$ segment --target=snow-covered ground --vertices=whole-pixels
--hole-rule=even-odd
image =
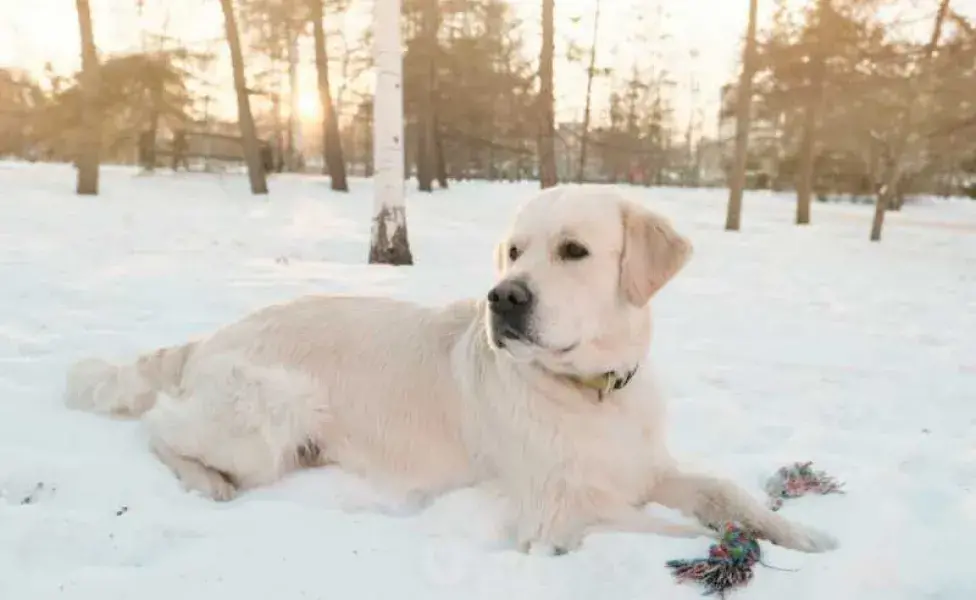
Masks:
[[[335,469],[306,472],[223,505],[188,494],[148,452],[139,425],[68,411],[59,403],[66,365],[89,354],[117,359],[210,330],[261,306],[309,292],[349,292],[390,295],[432,304],[486,292],[492,279],[491,250],[517,203],[535,191],[534,184],[456,184],[447,192],[408,197],[409,230],[416,268],[368,267],[366,261],[371,196],[369,181],[354,181],[351,195],[334,195],[321,177],[275,177],[270,198],[250,197],[244,177],[194,174],[139,176],[127,168],[103,168],[101,197],[77,197],[70,166],[0,164],[0,600],[355,599],[693,599],[701,591],[672,582],[664,561],[703,555],[708,542],[626,534],[595,534],[576,553],[556,558],[526,556],[497,543],[497,507],[471,489],[456,492],[417,514],[402,511]],[[976,596],[976,252],[976,202],[921,202],[889,216],[883,244],[867,242],[871,207],[816,204],[812,228],[794,228],[789,195],[747,194],[743,233],[723,233],[725,194],[719,190],[637,189],[634,193],[667,213],[695,241],[697,253],[685,272],[655,300],[656,336],[650,353],[669,393],[673,446],[678,455],[701,467],[731,475],[759,497],[763,479],[787,462],[808,459],[847,482],[847,494],[789,500],[782,513],[836,534],[843,546],[832,554],[808,555],[766,545],[765,562],[782,570],[758,567],[753,584],[733,596],[741,599],[970,600]]]

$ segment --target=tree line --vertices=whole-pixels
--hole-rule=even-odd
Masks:
[[[967,193],[976,196],[976,23],[952,8],[951,0],[928,0],[929,12],[908,22],[882,22],[880,9],[897,5],[893,0],[814,0],[798,15],[790,11],[786,0],[777,0],[772,26],[760,31],[756,25],[757,0],[750,0],[749,26],[744,44],[741,75],[726,114],[735,114],[736,138],[726,228],[733,231],[740,227],[743,189],[747,186],[747,172],[762,172],[773,188],[796,188],[796,224],[810,224],[812,198],[841,193],[872,198],[876,206],[869,239],[880,240],[885,212],[902,208],[906,196],[913,193]],[[899,26],[923,29],[927,34],[923,40],[895,34]],[[755,136],[759,128],[767,135]]]
[[[555,124],[553,66],[556,56],[555,6],[547,0],[540,0],[542,49],[527,48],[523,38],[529,24],[522,23],[506,0],[404,0],[402,10],[405,173],[415,176],[420,190],[446,187],[450,179],[481,178],[489,179],[600,180],[650,184],[662,182],[673,160],[669,131],[675,131],[660,69],[634,64],[616,78],[608,97],[602,99],[610,113],[558,128]],[[346,171],[372,174],[372,97],[340,88],[341,99],[334,98],[332,80],[348,81],[372,68],[369,30],[356,40],[348,32],[327,32],[322,23],[345,13],[357,0],[220,0],[238,97],[239,121],[229,128],[218,122],[210,127],[247,138],[253,122],[256,136],[271,144],[282,170],[302,170],[303,156],[297,156],[296,124],[292,54],[299,40],[312,40],[322,115],[322,131],[313,134],[323,152],[319,162],[336,190],[346,190]],[[130,161],[138,134],[147,132],[155,147],[158,130],[200,126],[199,75],[213,64],[215,51],[184,48],[177,40],[157,40],[153,47],[121,55],[100,56],[97,50],[97,23],[93,23],[87,1],[76,2],[87,61],[74,78],[51,74],[45,82],[16,81],[16,86],[31,87],[35,95],[19,95],[0,111],[17,115],[18,134],[0,152],[51,160],[70,160],[81,155],[86,129],[83,113],[98,118],[101,159],[107,161]],[[586,73],[589,83],[610,73],[595,63],[597,39],[590,45],[571,44],[566,57]],[[573,165],[556,166],[557,152],[574,148]],[[343,56],[329,56],[325,50],[340,36]],[[587,115],[593,93],[591,84],[587,90]]]
[[[639,60],[611,69],[600,66],[597,35],[603,1],[593,2],[593,39],[571,42],[565,57],[586,75],[585,109],[581,123],[556,123],[554,73],[557,37],[554,0],[540,0],[541,24],[521,23],[506,0],[402,0],[403,174],[424,191],[447,187],[450,179],[534,179],[546,188],[560,181],[599,181],[638,184],[699,184],[705,156],[716,153],[730,190],[726,229],[741,228],[743,191],[753,186],[796,190],[796,224],[810,223],[812,199],[844,194],[872,199],[876,206],[870,239],[880,239],[885,211],[899,209],[909,193],[976,193],[976,75],[976,25],[946,0],[921,0],[931,8],[915,26],[927,29],[926,39],[914,39],[899,31],[912,23],[885,21],[879,16],[900,0],[809,0],[799,13],[785,0],[775,0],[773,21],[761,29],[757,22],[759,0],[740,0],[748,16],[738,80],[726,87],[719,122],[734,122],[735,134],[710,141],[683,129],[674,119],[673,78],[664,64]],[[255,194],[267,193],[268,171],[304,169],[299,140],[305,134],[298,111],[297,50],[300,41],[312,42],[321,119],[318,133],[321,167],[336,192],[348,191],[348,172],[373,175],[373,97],[348,88],[348,83],[372,68],[370,29],[358,36],[325,28],[328,20],[345,14],[358,0],[219,0],[224,20],[223,42],[230,53],[237,112],[234,122],[218,122],[200,113],[199,79],[214,61],[214,49],[192,49],[162,35],[138,52],[99,57],[96,28],[87,0],[76,0],[82,47],[82,68],[73,78],[47,73],[45,85],[21,73],[0,71],[0,132],[0,153],[76,162],[79,194],[98,193],[98,163],[128,160],[137,136],[147,142],[149,168],[156,163],[159,131],[207,126],[212,135],[236,138]],[[594,80],[610,80],[605,114],[592,115]],[[645,33],[630,42],[651,49],[655,43],[653,10]],[[529,27],[538,27],[542,43],[537,50],[526,47],[523,36]],[[327,54],[337,36],[342,43],[340,57]]]

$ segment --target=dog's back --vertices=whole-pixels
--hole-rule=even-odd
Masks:
[[[399,483],[404,488],[442,488],[465,483],[470,478],[468,456],[460,436],[458,390],[448,357],[455,343],[476,318],[475,302],[460,302],[444,308],[429,308],[391,299],[315,295],[260,310],[198,342],[152,351],[130,364],[114,365],[98,359],[81,360],[69,372],[64,402],[70,407],[113,416],[144,417],[158,454],[172,464],[180,456],[208,456],[208,467],[232,475],[236,486],[247,487],[267,483],[294,467],[336,462],[351,471]]]

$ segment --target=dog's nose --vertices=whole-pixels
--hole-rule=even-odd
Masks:
[[[518,279],[502,281],[490,291],[487,297],[491,311],[501,316],[513,316],[517,314],[523,314],[528,311],[533,299],[532,293],[526,282]]]

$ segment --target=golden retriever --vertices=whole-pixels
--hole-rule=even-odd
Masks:
[[[384,298],[313,296],[266,308],[197,341],[148,353],[129,365],[116,366],[97,359],[82,360],[69,371],[65,395],[68,406],[100,413],[141,418],[147,427],[150,447],[187,488],[218,500],[229,500],[239,491],[272,483],[291,470],[333,464],[377,483],[427,497],[464,486],[489,485],[500,491],[510,507],[513,538],[520,550],[555,554],[576,548],[589,531],[614,530],[681,536],[715,536],[708,526],[735,519],[777,544],[802,551],[824,551],[837,546],[831,535],[785,520],[728,480],[683,471],[667,451],[662,403],[649,368],[643,368],[651,337],[649,302],[686,264],[693,247],[665,218],[629,200],[612,187],[567,186],[547,189],[523,204],[495,255],[500,280],[485,297],[434,309]],[[648,502],[677,509],[700,523],[672,522],[646,513]]]

